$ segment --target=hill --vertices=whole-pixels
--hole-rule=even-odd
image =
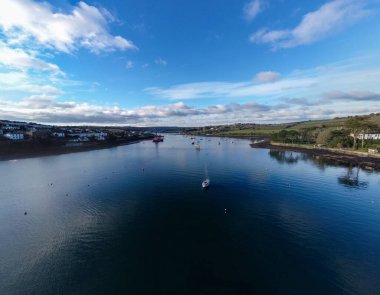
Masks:
[[[304,130],[331,129],[335,129],[344,128],[346,123],[352,116],[344,117],[331,119],[319,120],[313,120],[276,124],[236,124],[230,125],[208,126],[200,128],[194,128],[188,131],[189,134],[200,135],[230,136],[259,137],[263,136],[265,137],[269,137],[277,133],[282,130],[293,130],[299,132]],[[360,117],[378,126],[380,132],[380,113],[363,116]]]

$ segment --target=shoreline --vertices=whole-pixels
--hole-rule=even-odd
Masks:
[[[53,146],[35,145],[27,144],[23,146],[20,146],[11,152],[7,151],[4,152],[4,146],[0,146],[0,161],[5,161],[32,158],[50,156],[62,155],[66,154],[84,152],[96,150],[107,149],[125,145],[133,144],[138,143],[142,141],[151,140],[150,136],[149,138],[144,138],[138,139],[119,142],[94,143],[90,143],[85,145],[79,146],[51,145]]]
[[[282,151],[291,151],[304,153],[309,154],[317,158],[321,158],[333,161],[339,164],[346,165],[350,165],[357,166],[366,170],[372,171],[375,170],[380,170],[380,156],[374,155],[370,155],[366,153],[353,151],[333,149],[331,148],[326,148],[306,147],[294,145],[277,143],[274,143],[267,141],[254,144],[256,143],[252,143],[249,145],[253,148],[261,148]]]

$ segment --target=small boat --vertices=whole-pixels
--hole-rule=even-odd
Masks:
[[[152,141],[156,143],[161,142],[163,142],[163,136],[157,135],[153,138],[153,140]]]
[[[205,164],[205,178],[202,182],[202,187],[203,189],[207,189],[208,188],[210,184],[210,180],[208,176],[207,166]]]
[[[198,143],[194,145],[196,150],[200,150],[200,144]]]
[[[208,188],[210,184],[210,179],[209,178],[205,178],[207,179],[203,180],[202,184],[202,188]]]

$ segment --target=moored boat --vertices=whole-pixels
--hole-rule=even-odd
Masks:
[[[163,142],[163,136],[157,135],[153,138],[153,140],[152,141],[156,143],[161,142]]]

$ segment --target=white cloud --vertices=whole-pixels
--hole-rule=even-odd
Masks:
[[[167,61],[163,59],[160,57],[155,60],[155,64],[163,66],[166,66],[167,65]]]
[[[126,67],[127,69],[131,69],[135,66],[134,65],[133,61],[129,60],[126,62]]]
[[[113,20],[109,12],[87,4],[83,2],[79,2],[77,6],[74,6],[71,12],[66,14],[65,13],[53,11],[53,7],[45,2],[37,2],[30,0],[0,0],[0,27],[7,39],[9,44],[16,45],[28,44],[32,42],[44,47],[68,53],[75,51],[80,47],[88,48],[91,51],[97,53],[104,51],[109,51],[131,49],[136,49],[135,45],[130,41],[120,36],[114,36],[109,33],[108,23]]]
[[[0,94],[9,92],[18,95],[22,92],[33,94],[36,93],[47,94],[51,94],[58,95],[63,94],[63,91],[52,85],[45,83],[44,84],[45,80],[39,81],[39,79],[33,78],[26,72],[19,71],[15,72],[0,73]]]
[[[11,48],[1,41],[0,42],[0,64],[12,69],[23,70],[36,69],[41,71],[45,71],[51,73],[55,75],[64,75],[64,74],[57,65],[50,63],[44,61],[28,53],[20,48]]]
[[[323,5],[318,10],[305,14],[302,20],[294,29],[276,30],[261,29],[250,36],[250,41],[256,43],[266,43],[270,44],[275,48],[289,48],[316,42],[358,21],[370,13],[370,11],[364,7],[371,1],[357,0],[334,0]]]
[[[176,85],[166,88],[152,87],[144,89],[146,92],[161,98],[172,100],[194,99],[205,98],[239,97],[261,96],[268,95],[276,95],[294,89],[303,89],[313,87],[316,83],[315,79],[307,78],[303,78],[295,79],[291,78],[280,81],[274,81],[263,84],[257,84],[250,82],[234,82],[236,83],[214,81],[194,83]]]
[[[256,74],[255,79],[256,81],[261,82],[271,82],[277,80],[281,77],[281,74],[277,72],[269,71],[265,71],[263,72],[259,72],[261,73]]]
[[[243,9],[243,13],[244,17],[247,21],[251,21],[256,18],[257,15],[262,11],[264,7],[263,0],[253,0],[248,3],[246,3]]]

